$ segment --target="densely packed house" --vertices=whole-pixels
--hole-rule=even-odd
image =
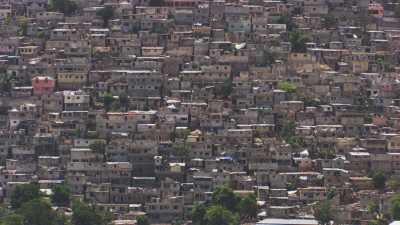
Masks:
[[[114,224],[135,224],[135,215],[146,215],[152,223],[185,223],[192,220],[192,210],[195,205],[210,202],[214,191],[221,186],[230,187],[236,195],[254,194],[257,201],[257,216],[245,222],[252,223],[265,219],[257,224],[317,224],[313,215],[313,203],[329,200],[335,208],[339,224],[367,224],[376,219],[377,213],[368,209],[373,202],[390,221],[391,199],[400,188],[400,5],[399,1],[340,0],[63,0],[76,6],[67,9],[54,7],[56,0],[0,0],[0,200],[6,205],[10,203],[13,190],[19,185],[30,183],[38,184],[42,193],[50,195],[55,185],[66,184],[70,190],[72,198],[82,199],[100,210],[112,213]]]

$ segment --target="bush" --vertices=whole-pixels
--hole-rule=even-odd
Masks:
[[[295,92],[297,88],[296,87],[293,83],[286,81],[282,81],[278,83],[278,89],[285,91],[289,93],[293,93]]]

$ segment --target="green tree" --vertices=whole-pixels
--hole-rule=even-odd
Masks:
[[[51,197],[52,203],[57,206],[65,206],[63,207],[69,206],[70,202],[70,197],[71,193],[69,188],[67,185],[63,184],[61,185],[56,185],[52,190],[53,193]]]
[[[268,50],[264,50],[263,52],[263,56],[264,60],[263,65],[267,65],[270,66],[275,63],[276,58],[277,58],[276,54],[275,54],[272,52]]]
[[[296,92],[296,86],[292,83],[288,81],[282,81],[278,83],[278,89],[285,91],[289,93],[293,93]]]
[[[43,31],[38,31],[37,34],[37,38],[44,39],[48,38],[47,37],[45,32]]]
[[[391,200],[391,215],[393,220],[400,220],[400,194],[398,194],[394,196]]]
[[[371,214],[373,214],[376,219],[372,220],[371,223],[368,224],[373,225],[379,225],[388,224],[385,217],[381,212],[379,205],[375,202],[372,202],[368,204],[367,209]]]
[[[327,200],[319,202],[313,207],[313,208],[315,220],[316,219],[320,225],[329,225],[330,223],[330,221],[334,220],[334,211],[332,207],[331,206],[331,202]]]
[[[370,124],[374,123],[373,122],[373,116],[368,115],[368,116],[365,117],[365,123]]]
[[[305,146],[305,143],[303,138],[299,136],[294,135],[296,136],[290,136],[285,139],[286,143],[290,144],[293,148],[300,148]]]
[[[205,215],[206,213],[206,208],[205,204],[195,204],[192,210],[192,220],[194,225],[206,225]]]
[[[379,213],[379,206],[376,202],[372,202],[367,205],[367,209],[370,213],[377,214]]]
[[[46,201],[38,198],[39,199],[34,199],[28,202],[24,203],[18,211],[23,216],[24,220],[24,224],[28,225],[41,225],[46,224],[51,225],[55,225],[56,218],[56,214],[52,209],[50,204]]]
[[[238,205],[238,209],[240,214],[241,219],[243,220],[253,219],[257,217],[257,212],[258,210],[256,196],[253,194],[251,194],[246,196],[241,199]]]
[[[127,111],[129,107],[129,97],[125,94],[123,94],[119,96],[119,100],[121,107],[123,107],[125,111]]]
[[[302,32],[297,31],[293,31],[289,33],[289,41],[291,44],[291,46],[292,52],[299,53],[304,53],[308,50],[307,49],[306,43],[310,41],[309,40]]]
[[[331,149],[318,149],[316,153],[314,152],[312,153],[316,156],[315,158],[332,159],[334,159],[336,156],[335,151]]]
[[[150,109],[149,99],[147,98],[146,97],[145,103],[143,107],[144,112],[145,111],[149,111]]]
[[[308,96],[303,96],[305,97],[301,97],[301,101],[305,102],[304,103],[304,106],[307,107],[316,107],[321,104],[321,100],[320,99]]]
[[[60,12],[65,14],[65,15],[69,16],[73,14],[77,11],[78,7],[76,3],[74,1],[70,0],[51,0],[50,3],[50,10],[52,10]]]
[[[296,27],[296,25],[293,20],[289,15],[284,15],[280,16],[277,20],[277,23],[280,24],[285,24],[288,31],[293,31]]]
[[[0,225],[24,225],[24,221],[22,216],[18,214],[12,213],[14,214],[7,215],[1,218],[0,219]]]
[[[374,219],[368,222],[368,225],[386,225],[388,224],[387,221],[383,220],[385,219],[378,218],[380,219]]]
[[[31,200],[40,198],[40,193],[39,186],[36,184],[24,184],[20,185],[17,185],[14,191],[12,192],[11,196],[11,200],[10,204],[13,209],[17,209],[21,207],[23,203],[25,203],[31,201]]]
[[[220,90],[222,95],[222,96],[226,98],[230,96],[233,90],[233,86],[232,79],[230,78],[226,80],[225,80]]]
[[[327,195],[327,199],[330,200],[332,199],[336,196],[337,192],[336,188],[334,187],[330,187],[328,190]]]
[[[109,218],[106,217],[106,215],[98,212],[92,207],[82,202],[77,201],[73,203],[72,212],[73,210],[72,219],[72,223],[75,225],[105,225],[109,222]]]
[[[374,173],[373,172],[372,179],[375,189],[376,188],[378,189],[381,190],[385,189],[386,183],[386,177],[384,172],[382,171],[378,171]]]
[[[297,189],[298,185],[298,183],[296,182],[287,182],[286,184],[286,188],[288,191],[292,191]]]
[[[101,9],[97,12],[97,16],[101,17],[103,21],[103,26],[106,27],[108,26],[109,20],[113,18],[114,16],[114,11],[112,7],[110,6],[105,6],[105,7]]]
[[[389,188],[394,191],[399,191],[400,189],[400,179],[393,177],[392,178],[391,177],[387,183]]]
[[[379,55],[377,56],[376,57],[376,63],[378,64],[381,71],[385,71],[386,67],[387,67],[387,63],[384,56],[380,55]]]
[[[107,144],[105,140],[100,140],[102,139],[98,140],[97,140],[93,142],[93,143],[89,145],[89,148],[93,150],[95,152],[103,155],[103,159],[105,156],[106,152],[106,148]]]
[[[327,14],[322,17],[322,24],[324,28],[333,28],[337,27],[338,23],[338,21],[336,17],[331,14]]]
[[[236,211],[238,200],[237,196],[233,193],[232,189],[228,188],[229,187],[222,186],[222,187],[215,188],[217,189],[213,192],[212,199],[212,203],[215,205],[220,205],[225,208],[233,212]]]
[[[4,74],[0,74],[0,92],[1,92],[9,93],[12,89],[13,86],[16,81],[15,77],[7,75],[8,74],[2,73]]]
[[[215,206],[211,206],[207,211],[205,216],[206,224],[209,225],[238,225],[239,223],[238,215],[233,214],[232,212],[223,207],[219,205],[213,205]]]
[[[11,208],[10,210],[7,206],[3,205],[0,205],[0,220],[6,216],[11,214],[12,213]]]
[[[104,106],[106,111],[109,111],[110,110],[112,105],[114,101],[114,96],[109,93],[106,93],[103,98],[103,100]]]
[[[13,19],[11,16],[7,16],[5,19],[5,23],[6,25],[10,25]]]
[[[279,134],[282,138],[286,140],[290,139],[290,138],[295,136],[295,134],[296,124],[293,122],[285,122],[282,127]]]
[[[141,215],[136,218],[137,224],[138,225],[150,225],[150,223],[147,217],[143,215]]]
[[[19,25],[18,34],[22,36],[27,36],[28,24],[28,22],[24,20],[25,21],[21,21],[21,23]]]

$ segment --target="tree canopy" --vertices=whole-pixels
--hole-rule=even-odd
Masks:
[[[150,225],[150,223],[147,217],[143,215],[141,215],[136,218],[137,224],[138,225]]]
[[[338,19],[334,16],[332,14],[328,14],[322,17],[322,25],[326,28],[335,28],[338,24]]]
[[[56,11],[63,13],[68,16],[72,15],[73,14],[77,11],[78,7],[76,3],[74,1],[70,0],[51,0],[50,3],[50,9]]]
[[[45,224],[52,225],[56,225],[56,214],[52,209],[50,203],[42,199],[34,199],[30,201],[23,204],[19,211],[22,216],[24,219],[24,224],[35,225],[41,225]]]
[[[38,198],[40,197],[40,193],[39,186],[36,184],[24,184],[20,185],[17,185],[14,191],[12,192],[11,197],[11,206],[13,209],[17,209],[21,207],[23,203],[25,203]]]
[[[11,214],[10,214],[0,218],[0,225],[24,225],[24,221],[22,216],[18,214],[13,213]]]
[[[393,220],[400,220],[400,194],[398,194],[394,196],[391,200],[391,215]]]
[[[105,154],[106,148],[106,144],[107,144],[105,140],[100,139],[93,142],[93,143],[89,145],[89,148],[93,150],[94,152],[102,154]]]
[[[97,16],[101,17],[103,21],[103,26],[106,27],[108,26],[109,20],[113,18],[114,16],[114,11],[112,7],[110,6],[105,6],[105,7],[101,9],[97,12]]]
[[[11,76],[5,73],[1,74],[0,75],[0,93],[10,93],[10,90],[11,92],[13,86],[15,85],[16,81],[16,80],[15,76]]]
[[[231,82],[233,82],[231,78],[227,78],[229,79],[225,80],[220,90],[219,89],[220,94],[226,98],[230,96],[233,90],[233,85],[232,87],[233,83]]]
[[[313,208],[315,220],[316,219],[320,225],[329,225],[330,223],[330,221],[334,220],[334,211],[331,205],[331,202],[327,200],[317,203]]]
[[[395,191],[399,191],[400,189],[400,179],[392,177],[392,178],[389,179],[387,183],[388,183],[388,187],[392,190]]]
[[[377,171],[372,174],[372,180],[375,188],[380,189],[378,190],[383,190],[385,188],[386,184],[386,177],[384,172],[382,171]]]
[[[291,31],[295,29],[296,28],[296,24],[293,21],[291,16],[287,15],[283,15],[281,16],[277,19],[277,23],[280,24],[285,24],[288,31]]]
[[[278,89],[280,89],[289,93],[294,93],[296,90],[296,86],[292,83],[288,81],[282,81],[278,83]]]
[[[82,202],[77,201],[73,203],[72,212],[73,210],[72,220],[73,224],[76,225],[105,225],[109,222],[109,218],[107,217],[108,216],[97,211],[92,207]]]
[[[128,95],[124,94],[123,94],[119,96],[119,100],[120,106],[125,110],[123,111],[127,111],[129,107],[129,99]]]
[[[64,185],[56,185],[52,190],[53,193],[51,197],[52,203],[57,206],[69,206],[70,202],[70,190],[68,186]]]
[[[230,188],[224,186],[222,187],[218,187],[213,193],[212,198],[212,202],[216,205],[218,204],[224,207],[229,210],[233,211],[236,210],[238,202],[238,199]]]
[[[296,132],[296,124],[293,122],[285,122],[280,130],[279,134],[281,138],[282,138],[289,144],[294,148],[299,148],[304,146],[305,144],[304,140],[301,136],[297,136],[295,130]]]
[[[108,111],[110,110],[113,103],[115,99],[114,100],[114,96],[109,93],[106,93],[103,97],[103,101],[105,110]]]
[[[242,219],[246,220],[247,219],[256,218],[257,216],[257,203],[256,196],[253,194],[251,194],[244,197],[239,201],[238,206],[239,213]]]
[[[107,212],[99,212],[93,207],[81,202],[74,202],[72,210],[73,211],[72,216],[57,211],[52,208],[52,206],[68,206],[70,201],[70,191],[66,185],[59,185],[53,188],[53,194],[50,199],[46,198],[40,194],[38,185],[34,184],[23,184],[16,187],[11,196],[12,208],[0,207],[0,225],[107,225],[111,220],[111,215]],[[143,225],[149,225],[144,223]]]
[[[295,136],[295,132],[296,124],[293,122],[287,122],[285,123],[284,123],[280,131],[280,135],[283,139],[287,140],[292,137]]]
[[[304,53],[308,50],[307,49],[306,43],[310,41],[309,40],[302,32],[298,31],[293,31],[289,33],[289,41],[291,44],[291,48],[292,52],[299,53]]]
[[[192,220],[194,224],[195,225],[205,225],[206,223],[205,218],[206,210],[207,212],[206,205],[204,204],[195,204],[192,210]]]
[[[209,225],[238,225],[239,223],[238,217],[230,211],[223,207],[219,205],[214,205],[209,208],[206,212],[205,216],[206,224]]]
[[[256,198],[254,194],[251,194],[241,197],[235,194],[230,188],[223,186],[224,187],[219,187],[213,192],[212,201],[207,203],[201,204],[197,204],[193,207],[192,214],[192,220],[194,225],[233,225],[241,223],[239,222],[251,221],[256,218],[258,210]]]

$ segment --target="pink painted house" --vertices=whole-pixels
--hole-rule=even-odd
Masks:
[[[55,79],[50,77],[44,76],[37,76],[32,79],[33,94],[35,95],[39,95],[51,93],[54,91],[55,87]]]

